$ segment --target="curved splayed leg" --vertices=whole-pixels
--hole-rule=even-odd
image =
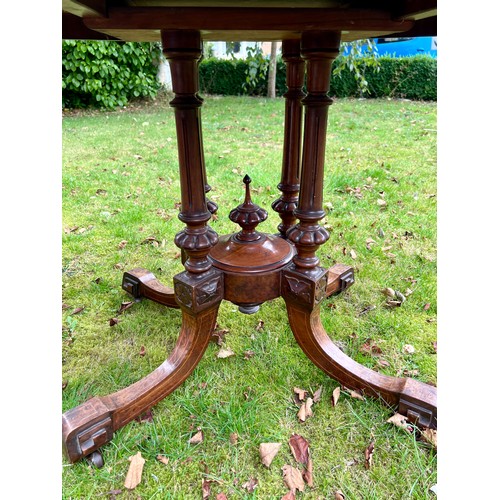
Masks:
[[[62,420],[63,434],[63,448],[70,462],[75,462],[88,455],[113,439],[113,433],[159,402],[178,387],[192,372],[201,359],[208,345],[216,320],[219,303],[197,314],[182,311],[182,324],[179,338],[171,354],[166,361],[150,374],[129,387],[103,397],[95,397],[63,414]]]
[[[164,285],[156,278],[154,274],[147,270],[142,268],[135,268],[124,273],[122,283],[122,289],[137,299],[142,298],[146,298],[171,308],[179,308],[175,298],[175,294],[173,289]]]
[[[285,297],[289,321],[293,333],[299,345],[312,362],[330,376],[346,387],[359,390],[371,396],[379,397],[389,405],[397,405],[399,413],[408,417],[410,421],[422,427],[437,428],[437,391],[435,387],[429,385],[413,379],[393,377],[384,375],[367,368],[353,360],[345,354],[332,342],[321,323],[319,305],[312,308],[305,307]]]

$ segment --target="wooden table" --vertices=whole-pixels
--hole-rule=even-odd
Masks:
[[[382,399],[420,427],[437,427],[437,388],[413,379],[386,376],[358,364],[336,347],[323,328],[319,315],[321,301],[329,295],[343,291],[354,283],[353,268],[340,264],[328,269],[321,267],[316,252],[329,238],[329,233],[319,222],[326,216],[323,207],[323,180],[328,110],[332,100],[328,95],[332,63],[338,54],[341,41],[395,34],[434,35],[436,31],[436,0],[349,2],[318,0],[248,1],[243,8],[236,1],[113,1],[63,1],[63,37],[77,39],[116,39],[128,41],[161,41],[164,53],[170,64],[174,97],[170,104],[175,109],[182,207],[178,217],[186,227],[175,236],[175,244],[181,249],[185,271],[175,276],[172,289],[161,283],[148,270],[137,268],[124,273],[122,288],[136,298],[144,297],[170,307],[180,307],[182,318],[180,336],[173,351],[166,361],[149,375],[128,387],[104,397],[95,397],[63,414],[63,445],[69,460],[73,462],[91,454],[96,465],[102,464],[97,450],[112,439],[114,432],[153,406],[177,388],[190,374],[203,356],[215,326],[221,300],[232,301],[244,313],[254,313],[263,302],[279,297],[285,300],[290,326],[298,344],[318,367],[345,386]],[[230,212],[229,217],[242,228],[237,234],[220,236],[207,224],[217,207],[209,198],[210,187],[205,170],[198,74],[203,40],[253,41],[281,40],[286,73],[284,144],[281,178],[278,187],[282,194],[271,206],[282,218],[276,235],[260,233],[256,228],[267,216],[266,211],[252,202],[250,194],[250,177],[245,177],[246,200]]]

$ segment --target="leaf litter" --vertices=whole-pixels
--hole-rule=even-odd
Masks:
[[[274,458],[275,458],[281,447],[281,443],[261,443],[259,446],[259,454],[261,461],[263,465],[269,468]]]
[[[145,459],[141,457],[141,452],[137,452],[137,454],[133,456],[129,457],[130,465],[126,477],[124,487],[130,490],[135,489],[142,479],[142,475],[143,469],[145,463]]]

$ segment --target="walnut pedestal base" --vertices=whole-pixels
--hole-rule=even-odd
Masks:
[[[185,272],[175,277],[173,290],[165,287],[143,270],[134,270],[125,274],[124,289],[131,292],[129,285],[131,275],[141,283],[139,295],[169,306],[172,297],[182,312],[182,324],[179,339],[172,353],[164,363],[148,376],[127,388],[107,396],[93,398],[63,415],[63,443],[68,460],[74,462],[92,453],[111,440],[116,431],[149,409],[173,391],[189,376],[203,356],[215,327],[218,308],[223,298],[243,307],[251,307],[281,296],[285,300],[291,329],[299,345],[314,364],[345,386],[378,398],[395,407],[417,425],[436,428],[437,424],[437,397],[435,388],[412,379],[384,376],[357,363],[337,348],[323,328],[319,316],[321,300],[328,295],[345,290],[352,282],[349,276],[347,281],[338,278],[343,274],[352,273],[352,268],[340,264],[328,269],[316,268],[314,272],[304,273],[297,269],[291,260],[295,252],[291,243],[272,235],[263,235],[262,241],[263,253],[258,253],[259,241],[251,246],[235,243],[233,235],[220,238],[220,246],[213,249],[213,266],[211,270],[194,279]],[[250,268],[249,274],[239,266],[240,260],[250,253],[261,263]],[[228,247],[231,252],[223,253]],[[140,281],[146,275],[148,280]]]

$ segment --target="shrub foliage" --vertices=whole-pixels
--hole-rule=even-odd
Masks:
[[[405,98],[417,100],[437,100],[437,60],[427,56],[419,56],[395,58],[384,56],[379,58],[378,70],[371,66],[367,65],[364,76],[367,82],[367,87],[363,96],[378,98],[384,97]],[[241,95],[245,93],[245,81],[247,73],[247,61],[235,60],[221,60],[210,58],[200,62],[200,84],[202,92],[208,94],[235,95]],[[330,95],[337,97],[358,97],[360,93],[359,86],[354,74],[348,67],[343,67],[339,73],[332,76]],[[286,91],[285,78],[285,64],[279,60],[277,66],[276,89],[277,95],[283,95]],[[262,77],[253,86],[252,95],[267,95],[267,75]],[[341,60],[335,60],[333,70],[339,66]]]
[[[63,108],[81,108],[90,107],[113,108],[124,105],[131,99],[141,97],[155,97],[160,86],[157,80],[157,65],[161,52],[160,44],[104,41],[83,41],[69,40],[62,43],[62,85]],[[385,56],[378,58],[377,68],[367,64],[363,74],[366,80],[363,96],[368,97],[389,97],[419,100],[437,100],[437,60],[427,56],[418,56],[397,58]],[[252,60],[223,60],[208,58],[200,63],[200,89],[202,93],[221,95],[240,95],[245,94],[266,96],[267,92],[267,72],[259,72],[254,75],[251,86],[247,84]],[[353,72],[338,59],[334,62],[330,94],[335,97],[359,97],[360,89]],[[276,94],[281,96],[286,92],[285,77],[285,64],[278,58],[276,81]]]
[[[125,105],[131,98],[144,97],[154,97],[158,91],[157,70],[156,62],[160,54],[159,44],[106,41],[87,41],[69,40],[62,43],[62,70],[63,106],[69,108],[95,107],[112,108]]]

